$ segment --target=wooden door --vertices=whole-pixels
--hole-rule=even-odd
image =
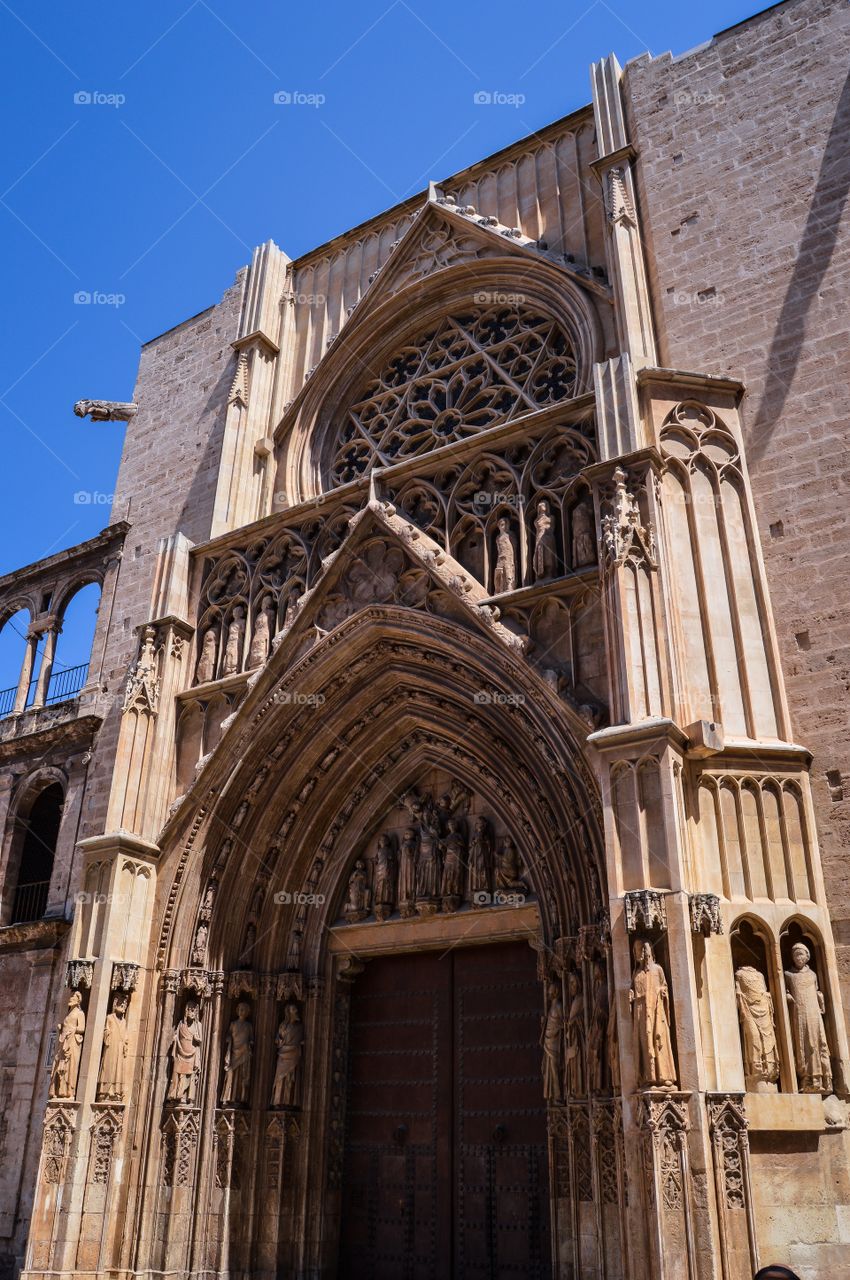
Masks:
[[[349,1280],[505,1280],[511,1277],[546,1280],[550,1277],[546,1130],[538,1045],[540,1012],[533,951],[525,944],[500,944],[486,947],[456,949],[444,955],[427,953],[372,960],[354,986],[351,1006],[349,1076],[339,1275]]]

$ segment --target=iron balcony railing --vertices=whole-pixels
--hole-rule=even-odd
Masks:
[[[52,705],[72,699],[84,688],[90,664],[85,663],[76,666],[55,671],[51,674],[45,698],[45,705]],[[0,718],[8,716],[14,708],[17,686],[0,691]],[[29,708],[33,703],[37,682],[35,678],[30,684],[26,704]]]
[[[18,885],[15,893],[11,924],[29,922],[41,919],[44,915],[47,903],[49,884],[49,880]]]

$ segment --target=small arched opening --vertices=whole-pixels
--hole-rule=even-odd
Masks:
[[[64,805],[64,791],[60,782],[53,782],[38,793],[25,817],[19,816],[14,839],[18,848],[13,850],[12,865],[18,865],[7,923],[21,923],[41,919],[45,913],[53,870],[55,854]]]

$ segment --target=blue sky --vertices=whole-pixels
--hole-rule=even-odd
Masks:
[[[24,5],[22,0],[0,0],[0,39],[6,119],[0,224],[5,261],[0,389],[5,471],[0,573],[91,536],[107,523],[124,427],[81,423],[71,410],[78,397],[131,398],[140,343],[216,301],[257,243],[271,237],[294,256],[588,101],[590,60],[614,50],[623,62],[642,53],[682,52],[759,9],[757,0],[712,0],[699,6],[661,0],[463,4],[446,0],[370,0],[360,3],[226,5],[223,0],[150,0],[144,5],[91,3]],[[521,105],[475,105],[479,90],[524,97]],[[323,101],[275,105],[279,91]]]

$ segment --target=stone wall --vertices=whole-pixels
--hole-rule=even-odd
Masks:
[[[682,57],[639,58],[626,69],[626,93],[632,139],[638,151],[639,194],[663,365],[740,377],[747,386],[744,421],[748,458],[796,738],[814,752],[813,781],[823,864],[843,975],[850,979],[850,698],[850,601],[844,576],[850,458],[847,447],[850,317],[846,303],[850,272],[850,213],[846,201],[850,178],[850,78],[850,8],[841,0],[791,0],[754,17]]]

